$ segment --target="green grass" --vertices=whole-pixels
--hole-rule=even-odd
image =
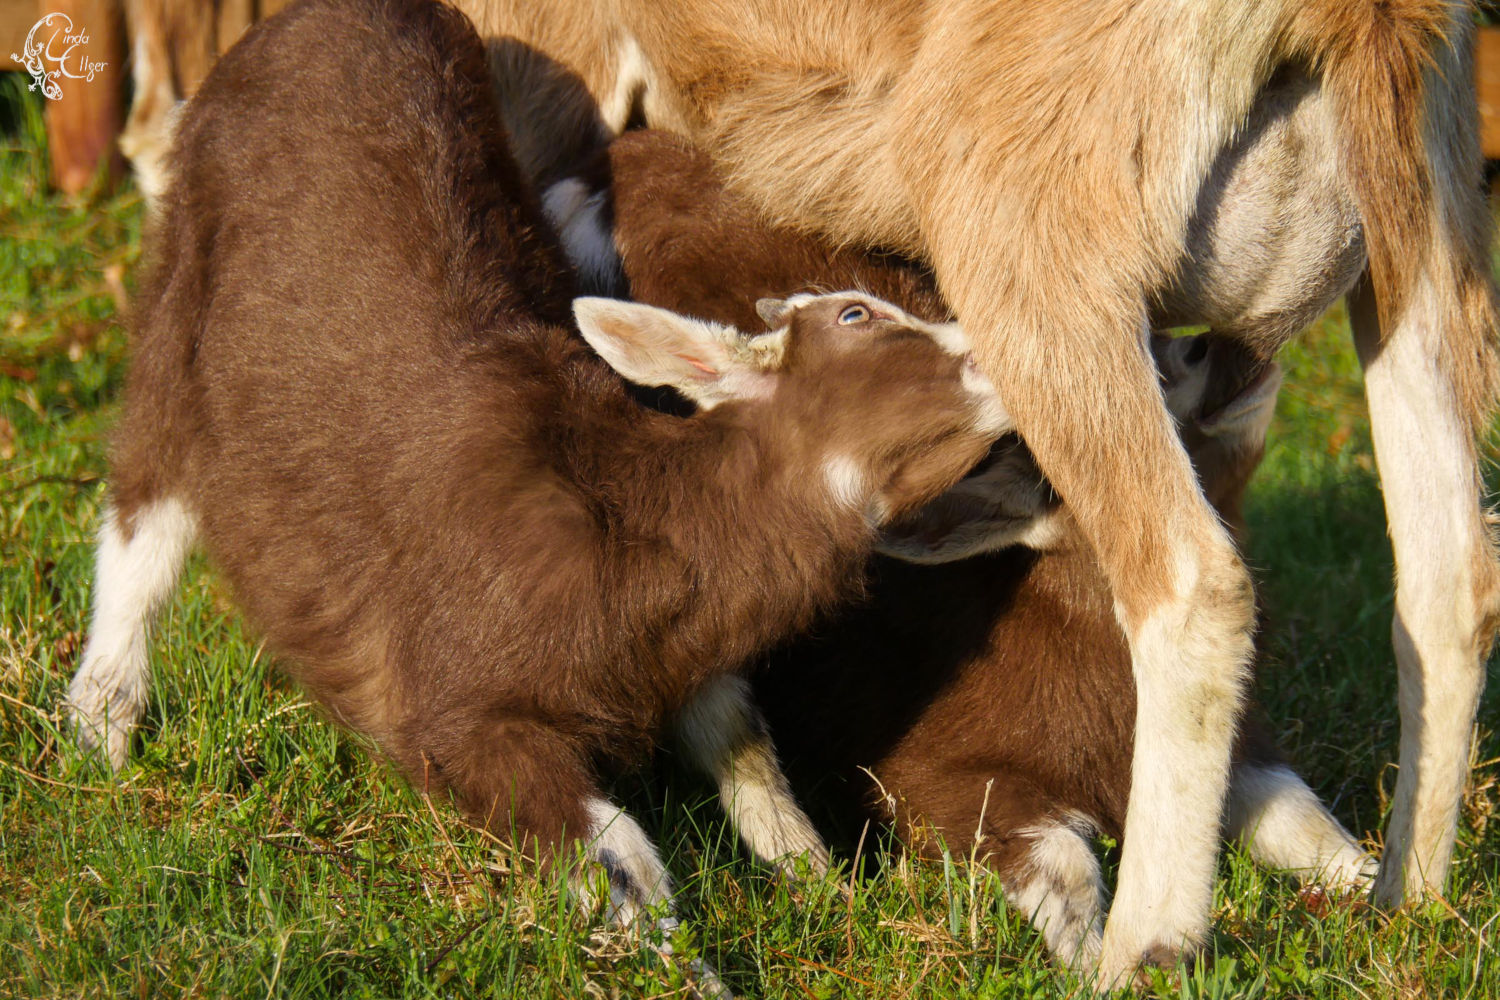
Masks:
[[[274,672],[205,565],[194,562],[152,645],[156,690],[130,765],[116,780],[62,752],[57,706],[78,656],[89,596],[90,542],[98,521],[105,446],[126,357],[120,310],[137,271],[141,208],[133,192],[69,204],[44,192],[44,142],[36,104],[11,74],[0,78],[0,587],[0,994],[17,996],[436,997],[660,996],[681,994],[679,973],[598,928],[597,915],[571,906],[556,879],[540,879],[377,764],[358,740],[335,730]],[[1387,639],[1391,567],[1357,371],[1340,317],[1332,316],[1286,353],[1287,378],[1269,453],[1249,503],[1250,561],[1261,570],[1270,626],[1259,690],[1293,757],[1350,828],[1377,839],[1394,776],[1394,671]],[[980,871],[895,860],[856,880],[848,901],[832,879],[793,891],[739,854],[704,784],[664,767],[618,790],[669,855],[697,947],[741,994],[763,997],[1056,997],[1074,989],[1044,961],[1039,942]],[[1293,884],[1231,853],[1222,864],[1211,953],[1186,983],[1158,983],[1162,995],[1216,997],[1500,997],[1500,967],[1490,943],[1500,930],[1500,844],[1495,735],[1483,731],[1448,901],[1391,917],[1357,904],[1322,911],[1302,905]],[[1494,690],[1483,707],[1481,725],[1497,718]]]

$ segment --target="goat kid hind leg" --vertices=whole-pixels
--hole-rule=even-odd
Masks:
[[[196,522],[190,511],[176,498],[162,497],[123,511],[112,504],[104,510],[96,550],[93,613],[81,664],[69,686],[65,705],[79,743],[85,750],[101,749],[111,768],[118,771],[125,763],[130,737],[144,710],[149,688],[148,629],[154,617],[172,593],[196,535]]]
[[[787,875],[796,875],[796,861],[802,858],[815,876],[828,871],[829,853],[808,816],[796,801],[780,765],[765,720],[755,704],[749,683],[739,676],[725,676],[708,682],[683,712],[677,723],[677,736],[689,760],[717,783],[721,805],[750,852]]]
[[[1368,888],[1377,867],[1375,858],[1361,849],[1350,833],[1334,817],[1304,780],[1284,763],[1237,761],[1232,771],[1224,832],[1242,843],[1257,864],[1295,874],[1305,883],[1319,886],[1343,895]]]

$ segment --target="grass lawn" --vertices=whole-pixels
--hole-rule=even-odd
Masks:
[[[360,740],[334,730],[276,673],[202,561],[194,561],[153,642],[154,695],[129,765],[117,779],[63,752],[57,707],[80,651],[90,592],[91,546],[104,490],[105,444],[126,363],[122,313],[137,276],[142,208],[133,190],[74,206],[47,193],[40,107],[14,73],[0,75],[0,994],[11,996],[648,997],[682,995],[678,973],[597,928],[596,915],[571,906],[557,880],[536,880],[438,801],[430,803],[374,760]],[[1249,560],[1260,572],[1270,625],[1259,691],[1294,760],[1349,827],[1377,845],[1395,774],[1395,679],[1388,637],[1391,565],[1358,372],[1341,315],[1331,315],[1285,354],[1286,378],[1268,453],[1249,502]],[[758,997],[1053,997],[1079,992],[1044,961],[1039,942],[981,869],[894,860],[793,890],[740,854],[706,784],[663,763],[618,791],[669,856],[696,946],[739,994]],[[1222,861],[1210,955],[1185,982],[1157,982],[1163,996],[1500,998],[1500,966],[1491,943],[1500,932],[1500,742],[1492,731],[1500,684],[1486,697],[1450,897],[1414,912],[1386,916],[1360,903],[1323,909],[1302,904],[1293,883],[1231,853]]]

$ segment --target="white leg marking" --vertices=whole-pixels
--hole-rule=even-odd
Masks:
[[[589,856],[603,868],[608,878],[610,899],[609,920],[621,926],[645,932],[642,919],[655,913],[654,933],[650,934],[650,947],[666,959],[676,961],[670,937],[680,924],[675,915],[671,881],[653,843],[632,817],[609,801],[595,798],[586,803],[590,826],[588,848]],[[684,964],[697,995],[712,1000],[732,1000],[732,996],[709,964],[696,958]],[[579,893],[586,902],[591,902],[591,892],[580,886]]]
[[[1326,809],[1306,783],[1288,767],[1238,764],[1232,770],[1225,832],[1245,844],[1254,860],[1267,867],[1292,871],[1304,880],[1339,890],[1363,889],[1374,876],[1376,867],[1375,858],[1361,850],[1353,838]]]
[[[1070,968],[1081,971],[1092,968],[1100,953],[1105,892],[1100,867],[1089,841],[1094,826],[1085,816],[1074,814],[1061,821],[1020,829],[1016,835],[1034,839],[1023,873],[1004,887],[1009,904],[1027,915],[1042,934],[1049,951]]]
[[[144,708],[149,686],[147,636],[151,620],[172,591],[197,533],[194,518],[178,500],[168,498],[141,508],[134,518],[134,534],[126,541],[112,506],[105,511],[97,545],[93,618],[80,667],[70,685],[66,702],[79,743],[86,748],[102,746],[110,766],[117,770],[124,765],[130,736]]]
[[[1468,773],[1471,733],[1484,678],[1481,656],[1487,644],[1474,569],[1492,559],[1479,503],[1482,491],[1471,440],[1459,417],[1452,389],[1436,363],[1444,299],[1426,277],[1417,284],[1404,316],[1379,346],[1374,345],[1373,323],[1356,323],[1389,528],[1398,569],[1392,636],[1398,669],[1398,698],[1401,717],[1400,766],[1383,864],[1373,893],[1378,902],[1393,906],[1428,889],[1442,892],[1452,855],[1460,801]]]
[[[610,295],[619,287],[621,268],[611,229],[605,222],[605,211],[608,200],[608,191],[590,192],[587,186],[578,178],[568,178],[550,186],[543,195],[543,210],[558,232],[564,251],[579,275],[581,295]]]
[[[1138,695],[1131,785],[1116,898],[1106,928],[1099,971],[1103,985],[1120,985],[1142,964],[1171,960],[1179,950],[1197,948],[1207,928],[1230,755],[1251,654],[1252,599],[1249,580],[1225,537],[1204,552],[1213,562],[1200,564],[1197,551],[1185,543],[1178,553],[1174,598],[1161,605],[1133,631],[1131,649]]]
[[[175,112],[182,104],[175,93],[170,66],[158,64],[152,57],[157,45],[165,44],[161,39],[150,37],[150,30],[137,31],[132,50],[132,79],[135,95],[130,117],[119,139],[120,151],[129,159],[148,207],[158,204],[170,181],[166,163],[176,117]],[[154,118],[142,119],[144,108],[154,109],[159,113]]]
[[[826,872],[829,861],[827,848],[793,795],[781,769],[761,715],[755,706],[749,685],[742,677],[728,676],[707,683],[688,706],[678,721],[678,738],[695,765],[716,780],[722,805],[749,851],[786,872],[794,872],[794,858],[803,857],[815,874]]]
[[[621,808],[604,799],[592,799],[587,805],[589,817],[589,852],[591,857],[605,869],[609,877],[610,895],[610,920],[623,925],[633,924],[651,907],[670,908],[672,887],[670,879],[652,842],[635,820]]]

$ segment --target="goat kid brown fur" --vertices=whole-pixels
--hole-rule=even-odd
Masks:
[[[168,193],[150,245],[155,259],[136,306],[134,358],[112,456],[112,499],[101,529],[92,635],[68,696],[80,737],[120,765],[146,697],[146,631],[194,541],[200,539],[284,664],[340,721],[367,734],[422,789],[449,789],[470,818],[544,858],[577,841],[609,870],[612,911],[623,920],[669,902],[667,877],[645,833],[603,795],[603,782],[639,760],[694,697],[857,587],[879,523],[921,505],[955,482],[1008,426],[993,389],[978,375],[957,327],[926,324],[863,294],[803,298],[772,305],[778,329],[754,338],[645,306],[594,299],[573,306],[587,345],[572,329],[570,268],[508,153],[479,39],[459,13],[427,0],[309,0],[261,24],[219,62],[178,123]],[[635,381],[684,391],[703,408],[687,419],[643,408],[589,345]],[[907,402],[898,415],[881,403],[895,394]]]
[[[1216,167],[1272,74],[1300,66],[1323,87],[1341,165],[1364,227],[1372,280],[1358,289],[1351,312],[1366,383],[1398,573],[1394,637],[1403,725],[1399,782],[1376,899],[1392,904],[1445,884],[1483,666],[1500,614],[1500,574],[1482,512],[1475,435],[1488,425],[1496,383],[1495,307],[1469,75],[1470,9],[1446,0],[1225,0],[1187,4],[1164,0],[858,0],[841,3],[475,0],[466,7],[495,46],[493,63],[526,172],[549,181],[566,173],[583,140],[571,129],[588,116],[594,142],[638,120],[692,136],[772,220],[846,244],[886,247],[928,262],[1033,451],[1098,557],[1130,644],[1139,700],[1126,847],[1100,969],[1107,982],[1204,939],[1233,728],[1248,675],[1253,607],[1248,575],[1197,484],[1161,399],[1143,339],[1148,313],[1181,274],[1190,218]],[[589,113],[540,107],[572,89]]]
[[[166,157],[171,138],[171,123],[181,101],[196,91],[217,59],[254,23],[286,6],[286,0],[124,0],[125,16],[131,42],[131,74],[133,95],[129,117],[118,141],[122,153],[130,158],[143,193],[150,204],[160,198],[166,186]]]

